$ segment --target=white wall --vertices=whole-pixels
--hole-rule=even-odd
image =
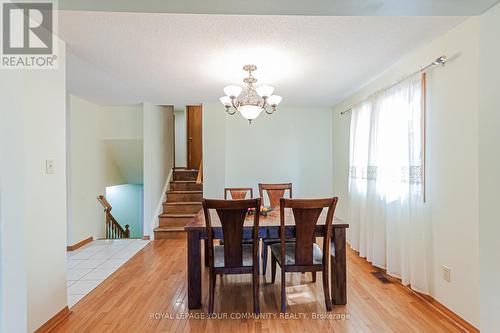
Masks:
[[[282,107],[273,115],[262,114],[250,124],[242,117],[238,115],[226,117],[226,175],[225,182],[227,187],[254,187],[254,194],[258,194],[258,183],[272,183],[293,182],[293,197],[324,197],[332,194],[331,181],[331,171],[332,166],[331,155],[331,110],[327,108],[293,107]]]
[[[348,216],[348,206],[347,202],[348,198],[348,181],[349,159],[350,135],[350,113],[340,114],[343,106],[337,106],[332,114],[333,124],[333,134],[332,155],[333,175],[332,179],[333,183],[333,193],[339,197],[335,213],[336,216],[347,220]]]
[[[175,110],[175,167],[187,167],[187,137],[186,130],[187,132],[186,115],[186,110]]]
[[[226,116],[223,106],[217,104],[204,104],[203,112],[204,174],[204,196],[218,198],[222,197],[224,187],[254,187],[254,196],[258,196],[258,182],[292,182],[294,197],[319,197],[332,195],[331,156],[331,113],[329,108],[282,107],[273,115],[262,114],[250,124],[239,115]]]
[[[226,126],[224,111],[221,107],[220,103],[203,103],[202,129],[203,151],[203,195],[207,198],[223,198],[223,190],[225,186],[226,163],[225,162]]]
[[[150,103],[144,103],[143,106],[144,119],[143,123],[144,127],[144,231],[144,235],[148,235],[153,236],[152,230],[157,226],[161,207],[165,195],[165,191],[169,176],[173,167],[174,148],[174,112],[172,106],[157,106]]]
[[[142,152],[142,108],[138,106],[102,106],[72,95],[69,98],[68,158],[69,162],[68,171],[68,244],[72,245],[89,237],[100,238],[105,237],[105,229],[103,208],[96,199],[98,194],[104,194],[107,186],[127,183],[125,176],[127,167],[117,163],[111,143],[122,141],[127,143],[141,141],[140,149]],[[142,164],[142,154],[140,154],[138,163]]]
[[[480,92],[479,99],[480,103],[479,120],[479,194],[480,248],[480,266],[481,332],[497,332],[500,326],[500,285],[498,281],[500,274],[500,248],[499,244],[500,222],[498,204],[500,197],[500,110],[500,100],[499,89],[500,67],[499,63],[500,55],[500,5],[496,5],[480,18]]]
[[[3,70],[0,79],[1,106],[0,111],[1,154],[0,193],[1,299],[0,332],[31,332],[35,330],[67,305],[66,296],[66,161],[65,114],[66,110],[65,63],[65,44],[59,41],[58,50],[58,69],[42,70]],[[45,160],[55,160],[55,174],[45,174]]]
[[[362,100],[378,89],[393,82],[398,78],[427,64],[439,56],[445,54],[451,59],[444,68],[435,68],[428,74],[427,179],[427,204],[431,206],[432,215],[431,220],[433,239],[431,246],[433,255],[432,262],[431,291],[432,296],[475,326],[479,326],[479,230],[478,217],[479,213],[478,190],[478,138],[479,134],[478,119],[479,112],[478,107],[478,44],[479,22],[478,18],[470,18],[429,45],[405,57],[379,78],[334,108],[334,148],[333,153],[334,167],[333,171],[335,192],[343,198],[347,198],[349,146],[349,116],[340,116],[339,113],[353,104]],[[451,267],[451,284],[442,279],[442,264]],[[346,217],[346,199],[340,203],[339,211]]]

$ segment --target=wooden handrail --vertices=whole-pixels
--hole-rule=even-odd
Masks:
[[[112,207],[102,194],[97,196],[98,200],[104,208],[105,215],[106,237],[108,239],[130,238],[130,234],[129,225],[125,225],[125,230],[122,227],[113,216],[111,213]]]
[[[203,163],[201,159],[199,166],[197,177],[196,183],[198,184],[202,184],[203,182]]]

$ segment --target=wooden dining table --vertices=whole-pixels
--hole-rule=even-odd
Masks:
[[[185,226],[188,244],[187,250],[188,262],[188,309],[194,309],[201,308],[202,282],[201,241],[206,241],[207,237],[206,225],[203,210],[200,210],[192,222]],[[347,304],[346,265],[346,230],[349,226],[340,218],[334,217],[332,228],[331,253],[330,259],[331,279],[331,296],[333,304],[342,305]],[[261,216],[259,222],[259,238],[279,238],[280,216],[279,210],[273,210],[265,216]],[[285,229],[286,237],[291,238],[295,236],[295,225],[292,211],[286,208]],[[214,239],[223,239],[223,236],[220,221],[215,211],[211,211],[211,220],[214,231]],[[253,215],[248,215],[245,221],[243,232],[244,239],[252,239]],[[326,209],[324,209],[317,222],[315,233],[318,238],[324,234],[326,216]]]

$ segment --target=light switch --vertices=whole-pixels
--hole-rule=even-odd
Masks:
[[[46,174],[55,174],[55,160],[46,160]]]
[[[442,267],[443,279],[444,280],[448,282],[451,282],[451,268],[447,266],[443,265]]]

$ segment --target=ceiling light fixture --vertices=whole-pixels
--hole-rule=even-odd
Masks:
[[[224,89],[225,96],[221,97],[220,101],[224,106],[228,115],[234,115],[237,111],[251,123],[251,121],[259,116],[262,111],[264,111],[268,114],[274,113],[278,104],[282,101],[282,97],[277,95],[273,95],[274,87],[264,85],[257,87],[253,86],[258,80],[251,74],[258,68],[254,65],[245,65],[242,69],[248,72],[248,76],[242,80],[246,84],[245,88],[235,85],[226,86]],[[243,91],[244,90],[243,98],[237,99]],[[269,106],[271,110],[268,110]]]

